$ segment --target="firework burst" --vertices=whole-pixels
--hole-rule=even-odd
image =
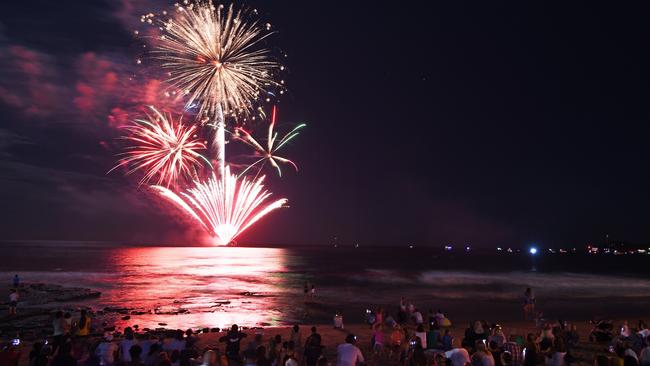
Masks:
[[[199,152],[206,149],[205,144],[196,137],[197,126],[193,125],[184,125],[181,120],[174,121],[170,113],[166,116],[154,107],[150,107],[152,114],[147,114],[147,119],[139,119],[124,128],[130,133],[123,138],[131,143],[124,153],[118,164],[111,171],[120,166],[128,166],[127,175],[139,171],[146,171],[139,184],[154,182],[159,185],[171,186],[182,177],[192,177],[196,175],[196,171],[205,164],[210,165],[210,162]]]
[[[268,213],[283,206],[288,201],[284,199],[278,199],[269,204],[264,204],[271,194],[265,190],[262,183],[264,177],[255,180],[241,179],[231,174],[226,166],[225,176],[220,179],[213,177],[204,182],[196,181],[194,187],[178,194],[166,187],[158,185],[151,187],[162,196],[169,200],[202,225],[204,229],[217,239],[218,244],[223,245],[229,244],[240,234]]]
[[[272,60],[268,50],[260,47],[260,42],[270,34],[262,30],[257,21],[247,21],[251,12],[241,9],[236,11],[233,6],[213,5],[211,1],[193,3],[184,7],[178,6],[174,16],[163,24],[164,34],[159,42],[156,56],[162,63],[162,67],[169,72],[168,82],[183,93],[188,94],[187,105],[197,105],[200,111],[212,116],[216,114],[218,106],[222,107],[225,113],[249,112],[253,106],[252,101],[258,99],[261,91],[278,84],[271,78],[275,69],[279,68],[279,64]]]
[[[255,155],[258,159],[247,167],[240,175],[241,176],[245,174],[255,166],[259,166],[257,174],[259,174],[264,166],[267,162],[277,170],[279,176],[283,176],[279,163],[290,164],[297,172],[298,168],[294,162],[286,158],[276,155],[279,150],[295,137],[299,135],[299,131],[307,125],[301,124],[297,126],[280,139],[278,141],[278,134],[274,130],[276,119],[276,109],[274,106],[267,136],[266,147],[255,139],[251,134],[242,128],[236,128],[236,138],[242,141],[255,150]]]
[[[144,171],[141,183],[150,183],[152,189],[195,220],[222,245],[228,244],[261,218],[284,205],[287,199],[270,199],[271,194],[263,186],[263,177],[251,179],[231,174],[225,160],[225,143],[226,117],[243,123],[265,115],[260,103],[263,97],[268,103],[276,91],[283,95],[283,81],[275,82],[274,77],[283,68],[271,56],[271,52],[262,44],[270,34],[270,24],[261,24],[255,19],[256,11],[237,9],[233,6],[213,5],[212,0],[183,0],[184,5],[176,4],[175,12],[162,12],[163,19],[151,13],[142,16],[140,21],[159,26],[162,33],[154,43],[153,54],[166,74],[167,95],[185,103],[185,109],[196,115],[196,124],[186,126],[152,108],[153,114],[126,127],[130,134],[124,138],[131,143],[117,166],[128,166],[127,174]],[[261,164],[259,173],[266,162],[275,167],[281,175],[280,164],[288,164],[298,168],[292,161],[276,155],[277,151],[297,135],[303,125],[298,126],[280,140],[275,132],[275,108],[265,149],[244,129],[235,129],[238,138],[254,148],[259,159],[250,168]],[[215,151],[209,160],[201,154],[201,150],[207,150],[209,144],[198,139],[197,131],[208,127],[215,131],[201,131],[213,138],[209,147]],[[206,179],[205,163],[211,168]]]
[[[271,33],[263,31],[271,26],[261,28],[256,20],[247,20],[252,17],[248,10],[235,10],[233,4],[226,8],[222,5],[215,6],[211,1],[198,1],[185,6],[177,5],[175,14],[160,25],[164,32],[155,52],[161,63],[162,68],[167,70],[169,75],[167,82],[187,97],[186,106],[191,107],[196,106],[200,115],[215,128],[214,147],[220,177],[224,175],[225,159],[225,115],[249,114],[254,108],[254,102],[260,98],[260,93],[278,85],[272,78],[274,72],[279,66],[270,56],[269,51],[261,46],[261,42]]]

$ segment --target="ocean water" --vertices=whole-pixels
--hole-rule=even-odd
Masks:
[[[26,282],[40,282],[91,288],[102,292],[102,296],[82,303],[97,309],[108,307],[129,309],[131,320],[121,321],[122,315],[115,315],[113,320],[119,325],[135,324],[151,328],[162,326],[174,328],[223,327],[235,323],[254,326],[328,322],[335,311],[342,311],[348,321],[361,322],[365,308],[380,305],[392,312],[402,295],[422,309],[441,308],[454,319],[488,318],[494,320],[519,319],[522,293],[526,287],[534,287],[539,307],[552,317],[633,316],[647,315],[646,305],[650,297],[650,256],[591,256],[575,254],[530,256],[522,254],[497,254],[493,252],[450,253],[428,248],[332,248],[301,247],[281,248],[211,247],[131,247],[86,243],[4,243],[1,276],[9,283],[15,272]],[[312,299],[302,295],[305,281],[316,286],[316,296]]]

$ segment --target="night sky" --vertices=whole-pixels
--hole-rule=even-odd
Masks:
[[[240,237],[239,242],[262,244],[330,244],[336,235],[340,243],[441,245],[449,243],[483,246],[509,245],[578,246],[611,238],[641,243],[650,242],[650,203],[649,94],[648,7],[629,3],[561,2],[557,5],[528,1],[496,6],[494,2],[253,1],[244,4],[255,6],[278,32],[271,41],[288,54],[286,80],[289,91],[279,103],[280,121],[286,128],[303,121],[309,126],[284,152],[301,166],[297,174],[287,167],[281,180],[268,171],[267,185],[276,196],[288,197],[291,207],[272,213]],[[176,211],[137,187],[138,177],[106,172],[115,165],[121,123],[154,97],[158,87],[135,65],[140,43],[131,35],[143,13],[168,9],[172,2],[148,0],[65,1],[13,1],[2,5],[0,25],[0,240],[72,240],[162,244],[196,244],[202,242],[200,230],[180,220]]]

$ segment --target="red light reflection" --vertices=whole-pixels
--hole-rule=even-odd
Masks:
[[[120,327],[137,324],[141,328],[160,328],[159,323],[165,323],[166,328],[226,327],[234,323],[247,326],[277,324],[281,314],[281,308],[288,304],[280,304],[278,293],[287,291],[284,261],[284,249],[215,247],[194,247],[154,248],[140,247],[115,250],[112,260],[119,273],[119,285],[110,287],[102,296],[99,302],[112,307],[125,307],[130,309],[131,319],[121,321],[121,315],[115,323]]]

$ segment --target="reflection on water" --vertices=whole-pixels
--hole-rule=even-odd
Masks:
[[[133,248],[116,247],[108,248],[73,250],[69,248],[47,248],[29,257],[33,260],[15,269],[26,282],[43,282],[96,289],[102,292],[101,298],[90,301],[90,305],[96,309],[112,308],[122,309],[122,313],[115,313],[115,322],[118,327],[137,324],[142,328],[154,328],[162,326],[174,328],[223,327],[236,323],[250,326],[270,324],[276,325],[291,312],[283,294],[296,285],[288,282],[291,277],[285,273],[285,249],[260,248],[204,247],[139,247]],[[123,319],[128,313],[132,319]]]
[[[118,286],[112,287],[102,295],[102,302],[114,307],[124,306],[146,313],[137,316],[140,327],[157,327],[161,321],[174,328],[191,327],[223,327],[234,323],[252,325],[275,324],[282,311],[278,298],[286,286],[285,281],[281,274],[284,270],[284,249],[254,248],[227,248],[219,247],[183,248],[128,248],[116,250],[113,254],[111,260],[118,275]]]
[[[0,277],[8,281],[18,272],[25,282],[41,282],[96,289],[102,292],[101,298],[64,305],[90,304],[94,309],[125,308],[124,313],[109,312],[118,326],[135,325],[151,328],[162,326],[172,328],[223,327],[235,323],[246,326],[287,324],[297,322],[329,322],[334,311],[342,310],[350,322],[362,321],[366,307],[380,304],[391,310],[402,295],[423,307],[449,307],[459,314],[464,305],[467,315],[472,312],[476,301],[497,304],[493,310],[506,309],[500,318],[519,318],[519,306],[524,288],[533,287],[546,313],[564,315],[582,314],[585,306],[599,306],[598,311],[609,314],[635,306],[645,309],[650,293],[647,258],[629,257],[617,258],[570,256],[548,256],[538,258],[538,272],[529,272],[529,258],[517,256],[450,255],[427,249],[400,250],[396,248],[313,248],[143,247],[132,248],[111,246],[49,244],[5,246]],[[305,303],[302,293],[304,280],[315,284],[317,297]],[[132,319],[121,320],[127,313]]]

